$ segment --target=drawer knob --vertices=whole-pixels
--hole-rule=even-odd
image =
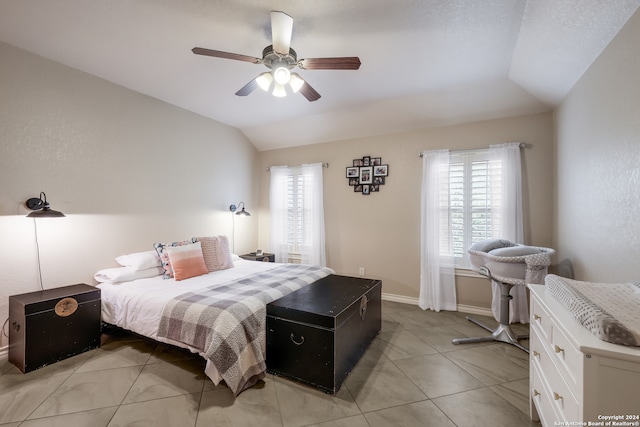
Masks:
[[[555,353],[564,353],[564,349],[560,347],[557,345],[554,346]]]
[[[556,392],[553,393],[554,400],[561,400],[564,398]]]
[[[540,355],[540,353],[534,350],[533,352],[533,356],[535,357],[539,357]]]
[[[540,394],[536,389],[532,389],[533,396],[535,397],[540,395]]]
[[[538,315],[536,314],[532,315],[534,316],[534,320],[539,320],[542,318]]]

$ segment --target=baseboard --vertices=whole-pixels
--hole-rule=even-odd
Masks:
[[[383,300],[402,303],[413,305],[418,305],[418,298],[410,297],[399,295],[394,294],[382,293],[382,300]]]
[[[477,315],[482,316],[486,316],[493,317],[493,313],[491,309],[472,306],[464,305],[457,305],[458,311],[460,312]]]
[[[457,304],[457,311],[476,315],[481,316],[485,316],[494,317],[491,309],[479,307]],[[399,295],[394,294],[382,293],[382,300],[390,301],[395,302],[413,305],[417,306],[419,301],[418,298]]]

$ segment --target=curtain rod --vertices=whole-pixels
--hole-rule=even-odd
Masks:
[[[490,149],[490,147],[485,148],[466,149],[460,150],[450,150],[451,154],[464,153],[471,153],[485,151]],[[533,144],[528,144],[523,142],[519,142],[520,149],[521,148],[531,148]],[[417,154],[420,156],[418,157],[423,157],[423,153],[426,151],[432,151],[430,150],[425,150]],[[497,146],[502,144],[496,144]]]
[[[271,167],[291,167],[295,168],[296,167],[300,167],[304,165],[302,163],[301,165],[287,166],[288,165],[280,166],[270,166],[266,167],[266,171],[270,171],[271,169]],[[325,162],[323,162],[322,165],[323,168],[327,168],[329,167],[329,163]]]

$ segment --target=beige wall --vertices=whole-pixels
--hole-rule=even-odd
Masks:
[[[289,165],[318,162],[328,162],[330,166],[324,172],[325,216],[328,265],[341,274],[358,276],[360,267],[365,267],[365,276],[383,279],[383,293],[416,299],[419,293],[420,249],[419,225],[422,164],[418,155],[421,150],[444,148],[455,149],[482,148],[496,143],[523,141],[531,147],[524,150],[524,172],[526,227],[526,243],[550,247],[552,240],[552,122],[550,113],[541,114],[428,129],[418,131],[269,151],[259,152],[260,174],[260,224],[259,244],[265,250],[269,245],[269,173],[264,169],[271,165]],[[382,158],[383,163],[389,164],[389,176],[379,192],[366,196],[355,193],[347,184],[345,169],[355,159],[367,155]],[[459,277],[457,281],[459,304],[485,308],[490,306],[490,286],[468,277]]]
[[[640,9],[634,15],[574,87],[555,113],[556,163],[557,174],[556,197],[557,212],[554,221],[554,240],[562,259],[570,259],[574,265],[576,277],[582,280],[605,281],[640,281],[640,156]]]
[[[34,221],[25,217],[24,201],[45,191],[53,208],[67,214],[66,218],[37,220],[44,287],[51,288],[80,282],[91,283],[93,275],[98,269],[116,266],[113,257],[129,252],[151,250],[153,242],[180,240],[196,235],[231,234],[232,224],[228,205],[244,200],[249,208],[257,205],[257,151],[238,130],[177,108],[89,75],[0,43],[0,266],[0,323],[8,317],[8,295],[38,290]],[[236,229],[236,251],[247,251],[257,245],[257,217],[251,217]],[[0,350],[8,344],[6,338],[0,333]]]

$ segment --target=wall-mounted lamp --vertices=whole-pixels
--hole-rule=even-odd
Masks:
[[[247,217],[252,215],[245,210],[244,202],[240,202],[237,207],[235,204],[230,205],[229,209],[233,214],[235,211],[235,215],[232,215],[232,252],[236,253],[235,252],[235,216]],[[238,207],[242,206],[242,210],[238,211]]]
[[[237,207],[233,204],[229,206],[230,211],[236,213],[236,215],[243,216],[251,216],[251,214],[245,210],[245,207],[244,202],[240,202]],[[238,207],[240,207],[241,204],[242,208],[241,211],[237,211]]]
[[[47,201],[45,192],[41,192],[39,198],[32,198],[28,199],[25,203],[26,207],[32,211],[26,216],[33,218],[58,217],[65,217],[65,215],[61,212],[50,209],[50,205]]]
[[[25,203],[26,207],[32,211],[26,216],[34,219],[35,243],[37,254],[38,275],[41,289],[44,290],[42,276],[40,259],[39,242],[38,244],[37,218],[55,218],[66,217],[63,213],[59,211],[52,210],[46,198],[46,194],[42,191],[39,198],[30,198]]]

